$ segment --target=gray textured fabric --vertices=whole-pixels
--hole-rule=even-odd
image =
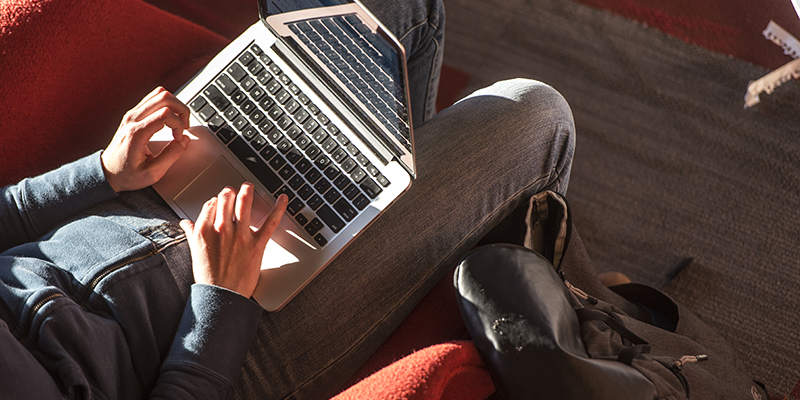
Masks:
[[[620,270],[641,283],[660,286],[726,337],[752,374],[777,394],[789,394],[800,376],[800,324],[798,290],[800,279],[798,235],[800,196],[800,85],[789,81],[751,110],[743,110],[743,98],[748,82],[768,72],[762,68],[696,47],[631,21],[566,0],[444,0],[448,13],[445,62],[472,75],[469,90],[503,78],[522,76],[545,81],[560,91],[571,105],[576,122],[577,142],[569,199],[574,210],[574,221],[598,270]],[[666,274],[688,256],[695,259],[668,285]]]

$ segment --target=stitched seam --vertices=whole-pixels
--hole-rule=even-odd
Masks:
[[[429,23],[430,22],[426,20],[408,29],[408,31],[397,40],[400,41],[401,41],[405,39],[411,32],[420,27],[424,25]]]
[[[429,76],[425,95],[423,115],[421,118],[422,122],[427,121],[429,104],[433,85],[433,72]],[[440,52],[439,51],[439,42],[432,37],[431,40],[433,41],[436,48],[436,53]],[[437,57],[433,57],[431,64],[431,71],[433,71],[436,65]],[[435,107],[435,103],[433,106]]]

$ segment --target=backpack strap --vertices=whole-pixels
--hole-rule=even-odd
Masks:
[[[651,349],[649,342],[643,339],[628,329],[617,315],[601,310],[584,308],[574,309],[580,323],[594,321],[599,321],[604,323],[633,345],[621,351],[617,358],[618,361],[630,366],[635,358],[641,354],[648,354]]]

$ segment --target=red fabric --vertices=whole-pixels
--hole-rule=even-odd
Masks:
[[[391,363],[410,354],[416,350],[440,343],[468,338],[468,334],[457,307],[451,273],[438,282],[392,334],[355,375],[345,387],[349,387]]]
[[[484,399],[494,392],[494,386],[472,341],[459,341],[436,345],[423,349],[395,362],[348,389],[334,398],[336,400],[361,399],[404,399],[408,400],[431,399],[450,399],[457,400]]]
[[[0,97],[3,101],[0,122],[2,141],[0,148],[0,184],[13,183],[26,176],[42,173],[102,148],[108,143],[125,112],[136,104],[147,93],[160,84],[173,91],[187,80],[228,43],[224,37],[137,0],[92,0],[70,1],[40,0],[3,0],[0,5]]]

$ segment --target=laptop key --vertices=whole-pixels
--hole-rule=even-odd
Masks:
[[[305,226],[308,222],[308,220],[306,216],[302,213],[297,213],[299,214],[295,215],[295,219],[298,223],[301,226]]]
[[[344,190],[347,186],[351,184],[351,182],[348,176],[344,174],[341,175],[335,179],[334,183],[335,187],[341,190]]]
[[[229,142],[235,137],[237,136],[236,132],[232,129],[226,124],[222,124],[224,125],[217,131],[217,135],[223,142],[227,144]]]
[[[304,158],[301,158],[294,167],[302,174],[306,174],[306,172],[310,169],[312,165],[310,161]]]
[[[343,190],[343,195],[349,200],[353,201],[357,196],[361,194],[361,192],[360,191],[356,185],[351,183]]]
[[[332,185],[328,180],[324,178],[320,178],[314,186],[317,191],[322,194],[326,193],[332,186]]]
[[[257,108],[253,102],[249,100],[245,100],[241,106],[240,106],[243,113],[248,115],[252,112],[257,109]]]
[[[265,86],[267,90],[270,94],[274,95],[281,89],[281,85],[279,81],[275,79],[274,79],[265,85]]]
[[[353,220],[358,213],[344,198],[342,198],[334,204],[334,209],[348,222]]]
[[[321,150],[316,145],[312,144],[308,146],[308,147],[305,151],[307,156],[312,160],[316,159],[316,158],[321,152]]]
[[[294,98],[290,99],[284,104],[284,108],[285,108],[287,113],[292,114],[293,114],[298,111],[299,107],[300,109],[300,105]]]
[[[366,176],[366,172],[362,169],[358,167],[356,167],[356,169],[351,172],[351,176],[354,182],[357,183],[361,183],[361,182]]]
[[[258,135],[255,140],[252,141],[251,144],[254,148],[256,151],[260,151],[266,144],[267,146],[267,139],[260,135]]]
[[[276,148],[282,153],[286,154],[289,150],[293,148],[292,143],[288,139],[284,138],[276,145]]]
[[[215,81],[216,85],[226,94],[230,96],[238,89],[236,84],[228,75],[223,73]]]
[[[295,194],[289,187],[284,185],[274,194],[276,198],[282,194],[284,194],[287,196],[288,200],[290,203],[294,200],[296,195]]]
[[[321,234],[316,234],[318,235],[314,236],[314,240],[322,247],[323,247],[328,243],[326,238]]]
[[[207,121],[211,119],[216,113],[216,110],[209,104],[207,104],[201,108],[197,113],[201,118],[203,121]]]
[[[248,66],[248,70],[252,75],[257,76],[264,68],[264,66],[258,61],[254,61]]]
[[[246,119],[242,116],[238,116],[233,122],[232,120],[232,125],[239,131],[243,131],[245,128],[249,126],[249,124]]]
[[[315,194],[308,200],[307,205],[314,210],[317,210],[323,203],[324,205],[324,200],[317,194]]]
[[[306,232],[313,236],[317,234],[324,226],[320,220],[321,219],[315,218],[305,226],[305,228]]]
[[[313,188],[307,184],[303,184],[297,191],[298,196],[304,200],[308,200],[308,199],[314,192]]]
[[[212,131],[216,131],[226,124],[223,118],[217,114],[214,115],[208,119],[207,123],[209,127]]]
[[[299,161],[304,158],[302,154],[297,148],[293,147],[286,153],[285,157],[290,164],[295,164]]]
[[[266,165],[242,138],[237,137],[227,146],[236,156],[255,176],[266,188],[269,192],[273,193],[280,188],[283,183],[281,179]]]
[[[240,105],[246,98],[247,97],[245,93],[239,90],[237,90],[234,94],[230,95],[231,99],[235,104]]]
[[[245,78],[247,75],[246,71],[237,63],[233,63],[225,70],[232,78],[238,82]]]
[[[206,99],[201,96],[197,96],[192,102],[190,102],[189,106],[192,111],[198,112],[201,108],[207,104],[207,103]]]
[[[330,165],[325,169],[324,174],[328,179],[333,180],[337,178],[338,177],[340,173],[339,169],[332,165]]]
[[[287,207],[287,211],[292,215],[294,215],[300,212],[305,206],[305,205],[302,200],[298,199],[300,198],[295,198],[294,200],[289,203]]]
[[[235,107],[230,107],[224,114],[225,118],[229,121],[233,121],[235,118],[239,116],[239,112],[238,111]]]
[[[298,127],[296,125],[292,124],[286,131],[286,135],[290,137],[293,140],[297,140],[298,137],[302,134],[302,130]]]
[[[295,142],[298,148],[304,151],[311,142],[311,139],[307,136],[303,134],[298,137]]]
[[[238,59],[242,64],[246,66],[255,59],[255,58],[252,53],[248,52],[250,51],[245,51]]]
[[[257,109],[250,114],[250,119],[254,124],[258,125],[265,118],[265,114],[261,111]]]
[[[323,205],[318,211],[317,209],[317,214],[322,220],[334,233],[338,233],[343,229],[345,224],[343,220],[338,216],[336,212],[327,205]]]
[[[258,133],[258,132],[254,127],[250,126],[248,126],[242,133],[242,135],[245,139],[249,141],[253,139]]]
[[[296,174],[286,183],[294,190],[298,190],[302,188],[305,183],[304,179],[303,178],[300,174]]]
[[[365,180],[360,184],[360,188],[372,199],[376,198],[382,191],[382,189],[375,181],[370,178],[365,178]]]
[[[255,85],[256,87],[256,83],[254,79],[250,77],[246,77],[241,83],[242,88],[246,91],[250,91]]]
[[[329,204],[334,204],[341,196],[339,192],[335,189],[331,188],[333,189],[328,190],[323,197]]]
[[[351,173],[356,166],[356,162],[351,158],[347,157],[341,162],[341,166],[344,171],[348,173]]]
[[[353,201],[353,205],[359,210],[363,210],[369,205],[370,201],[364,194],[359,194]]]
[[[279,176],[285,180],[289,180],[291,177],[295,175],[295,171],[290,164],[286,164],[280,169],[279,174]]]
[[[262,88],[257,86],[258,87],[254,87],[250,92],[250,95],[253,100],[253,101],[258,102],[265,96],[266,92],[266,90]]]
[[[270,97],[268,96],[263,98],[259,104],[262,110],[267,111],[269,111],[271,107],[275,104],[275,101]]]
[[[278,154],[271,160],[270,160],[269,164],[273,169],[277,171],[278,170],[286,163],[285,159],[279,154]]]
[[[260,153],[263,158],[268,161],[272,159],[271,158],[277,154],[277,151],[273,146],[269,145],[263,149]]]
[[[386,177],[379,173],[376,177],[376,179],[380,185],[384,187],[388,187],[390,184],[390,182]]]

